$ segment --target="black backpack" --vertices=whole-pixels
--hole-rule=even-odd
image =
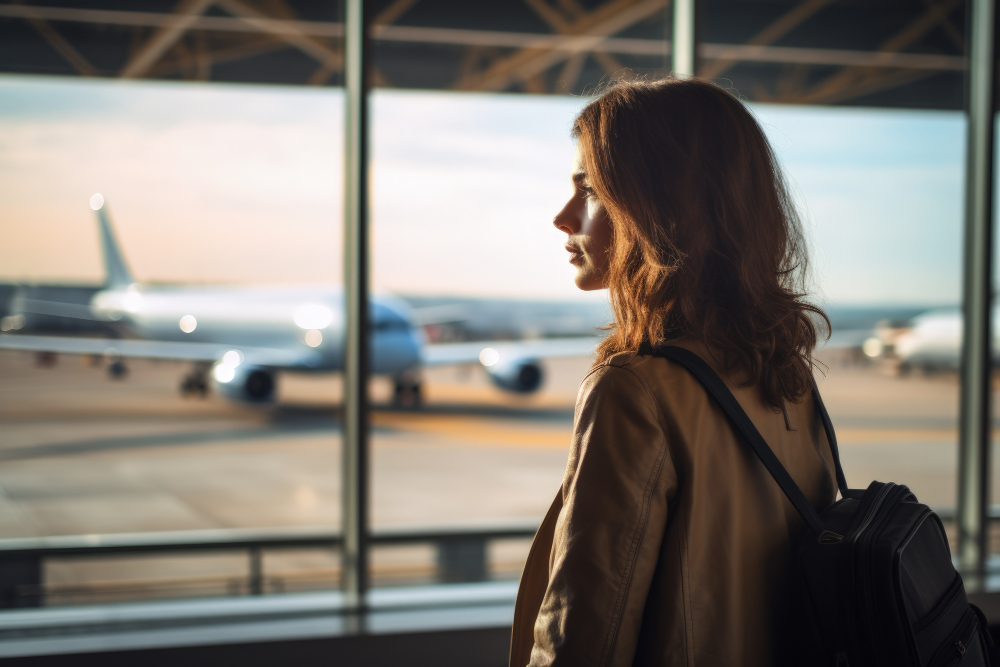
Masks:
[[[676,346],[639,350],[669,359],[688,370],[717,402],[811,529],[804,537],[792,562],[790,625],[785,637],[777,637],[775,649],[788,664],[862,667],[881,666],[932,667],[945,666],[976,667],[1000,664],[982,612],[967,600],[962,579],[954,568],[941,518],[918,501],[906,486],[874,481],[866,490],[847,488],[831,421],[814,384],[813,396],[832,450],[841,499],[819,514],[810,504],[719,376],[696,354]]]

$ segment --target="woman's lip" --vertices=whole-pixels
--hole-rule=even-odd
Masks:
[[[581,249],[577,247],[567,245],[566,250],[570,253],[569,262],[572,264],[576,264],[582,261],[583,257],[583,254]]]

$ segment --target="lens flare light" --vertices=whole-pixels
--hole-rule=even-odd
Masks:
[[[296,325],[302,329],[307,330],[317,330],[324,329],[332,323],[334,315],[331,309],[326,306],[319,304],[302,304],[295,311],[293,319]]]
[[[487,347],[482,350],[479,355],[479,359],[483,366],[490,367],[495,365],[499,361],[500,357],[499,353],[495,349]]]
[[[322,333],[314,328],[306,332],[304,336],[304,340],[308,346],[315,348],[318,347],[322,344],[323,338]]]
[[[212,374],[215,380],[223,384],[230,382],[235,378],[235,368],[243,362],[244,356],[242,352],[236,349],[227,351],[213,369]]]
[[[197,327],[197,319],[192,315],[183,315],[179,321],[179,326],[182,332],[187,333],[192,333]]]
[[[239,350],[228,350],[223,356],[222,363],[229,366],[234,367],[238,366],[243,362],[244,356]]]
[[[122,305],[127,312],[134,314],[139,313],[143,307],[143,297],[135,285],[130,285],[122,299]]]
[[[883,351],[884,345],[880,339],[875,337],[870,337],[863,342],[862,346],[862,350],[865,355],[870,358],[878,357]]]
[[[219,382],[224,384],[233,380],[235,376],[235,368],[224,363],[219,362],[213,370],[213,377]]]

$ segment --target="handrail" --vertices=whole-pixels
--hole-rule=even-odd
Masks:
[[[7,566],[8,572],[17,574],[0,582],[0,608],[38,605],[44,577],[42,563],[45,558],[76,557],[121,554],[245,551],[249,557],[248,590],[253,594],[264,593],[265,578],[262,551],[296,549],[339,549],[343,543],[341,533],[324,526],[299,526],[258,529],[203,529],[199,530],[9,538],[0,539],[0,567]],[[538,519],[519,519],[430,527],[401,527],[381,529],[371,534],[370,541],[374,546],[391,546],[412,544],[433,544],[437,551],[437,577],[441,582],[482,581],[488,577],[486,544],[492,540],[532,538],[539,524]],[[937,514],[945,521],[955,521],[955,508],[937,508]],[[1000,520],[1000,503],[990,506],[989,519]]]
[[[65,535],[34,537],[0,538],[0,559],[16,554],[49,556],[122,553],[243,550],[248,549],[275,549],[313,547],[340,547],[341,533],[322,526],[302,526],[255,529],[210,529],[124,533]],[[371,535],[371,543],[382,546],[427,543],[455,540],[483,541],[532,537],[540,524],[536,518],[471,524],[431,527],[401,527],[378,530]],[[942,507],[934,510],[945,521],[955,520],[955,508]],[[990,506],[989,519],[1000,520],[1000,503]]]
[[[43,560],[54,557],[81,557],[116,554],[245,551],[248,557],[247,588],[252,595],[261,595],[265,592],[264,551],[280,549],[341,549],[343,542],[342,534],[325,527],[306,527],[261,529],[217,529],[116,534],[72,535],[0,539],[0,571],[6,574],[0,578],[0,608],[42,605],[45,594]],[[370,543],[377,546],[433,543],[437,552],[437,579],[442,582],[463,582],[482,581],[488,578],[488,542],[500,539],[525,539],[533,536],[539,524],[538,519],[432,527],[383,529],[370,535]]]
[[[940,508],[932,508],[942,521],[955,521],[957,517],[957,509],[954,507],[944,507]],[[988,509],[988,519],[993,521],[1000,520],[1000,504],[993,504]]]
[[[135,553],[155,551],[205,551],[315,547],[339,547],[342,538],[340,533],[324,527],[283,527],[266,529],[217,529],[86,535],[67,535],[0,539],[0,559],[12,554],[55,556],[88,554]],[[539,520],[525,520],[486,525],[466,525],[425,528],[397,528],[381,530],[372,534],[371,541],[377,545],[394,545],[439,542],[451,540],[488,540],[532,537],[537,529]]]

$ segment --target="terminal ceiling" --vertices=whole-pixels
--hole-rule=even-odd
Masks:
[[[331,86],[340,85],[342,74],[342,2],[307,0],[39,0],[16,2],[0,0],[0,71],[31,74]],[[746,100],[782,103],[962,109],[966,25],[964,0],[699,0],[699,74],[736,89]],[[377,87],[546,94],[581,94],[623,71],[654,75],[669,69],[670,0],[376,0],[368,3],[373,15],[374,82]]]

